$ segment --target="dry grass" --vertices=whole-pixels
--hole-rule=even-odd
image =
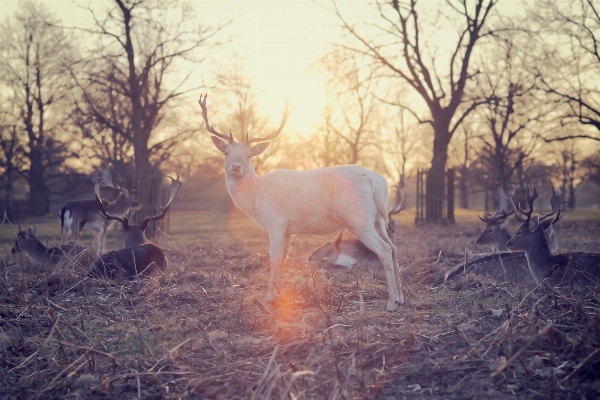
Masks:
[[[324,238],[296,237],[277,301],[269,305],[262,300],[267,283],[268,243],[266,235],[244,217],[234,212],[230,218],[207,213],[173,215],[170,237],[159,238],[171,261],[167,274],[137,281],[108,281],[86,278],[81,268],[36,269],[23,259],[7,257],[0,267],[0,391],[4,398],[61,398],[68,397],[268,399],[377,398],[595,398],[600,392],[600,289],[574,293],[558,293],[547,287],[529,287],[508,283],[499,284],[482,277],[471,276],[449,283],[441,282],[442,273],[464,257],[465,247],[471,255],[481,225],[465,221],[450,227],[403,227],[399,254],[408,301],[394,313],[384,312],[387,295],[383,270],[368,266],[355,270],[319,270],[301,261]],[[562,220],[556,234],[563,250],[599,251],[600,222],[596,221]]]

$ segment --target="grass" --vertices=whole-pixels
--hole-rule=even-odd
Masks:
[[[562,294],[546,288],[496,282],[473,274],[456,281],[442,282],[441,275],[468,254],[488,250],[473,245],[482,228],[475,211],[458,210],[456,225],[414,227],[414,213],[402,211],[402,224],[398,247],[408,302],[392,313],[384,311],[387,295],[382,267],[366,266],[356,269],[320,269],[302,262],[313,248],[336,235],[323,237],[295,236],[277,301],[264,303],[268,271],[268,236],[242,213],[172,213],[170,231],[155,240],[169,255],[168,273],[132,281],[112,281],[88,278],[83,267],[39,268],[21,258],[8,255],[13,238],[10,227],[0,226],[0,245],[6,260],[0,266],[0,357],[0,391],[5,398],[213,398],[217,399],[424,398],[594,398],[600,394],[600,296],[598,289]],[[597,252],[600,247],[600,211],[569,213],[555,228],[561,249]],[[41,218],[26,221],[25,226],[37,224],[41,240],[58,240],[58,220]],[[119,231],[110,231],[108,248],[118,246]]]

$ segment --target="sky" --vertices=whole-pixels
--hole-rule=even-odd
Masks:
[[[331,1],[291,0],[267,1],[246,0],[224,1],[190,1],[196,11],[198,21],[214,25],[220,22],[233,21],[226,29],[222,30],[215,40],[233,39],[233,44],[228,47],[228,55],[234,50],[245,58],[244,68],[246,73],[253,77],[254,88],[258,95],[259,109],[275,121],[279,121],[286,101],[289,100],[293,111],[287,125],[299,131],[311,130],[312,125],[318,120],[325,105],[324,75],[312,66],[318,61],[320,54],[326,51],[332,38],[339,34],[338,19],[331,11]],[[106,0],[42,0],[44,4],[60,18],[65,26],[79,26],[91,24],[89,13],[80,7],[102,1],[107,4]],[[11,0],[0,0],[0,18],[4,19],[16,10],[19,1]],[[216,52],[210,55],[201,69],[223,62],[224,53]],[[360,8],[370,8],[367,2],[360,1],[352,6]]]
[[[233,44],[227,47],[230,55],[233,49],[244,57],[245,73],[253,78],[253,85],[258,96],[259,110],[274,121],[279,121],[286,100],[290,101],[293,110],[287,126],[299,132],[309,133],[320,118],[326,102],[324,74],[314,67],[321,55],[330,49],[330,42],[340,36],[340,21],[332,11],[332,1],[290,0],[241,0],[199,1],[189,1],[195,8],[198,21],[213,24],[233,20],[233,22],[214,39],[219,40],[233,39]],[[84,26],[91,23],[89,13],[81,7],[98,3],[111,4],[105,0],[42,0],[67,26]],[[372,1],[354,0],[339,3],[344,15],[350,20],[369,20],[370,16],[378,19],[377,10]],[[512,14],[523,8],[521,0],[502,0],[498,8],[505,14]],[[19,1],[11,0],[0,0],[0,18],[4,19],[15,11]],[[225,52],[214,52],[209,55],[201,70],[207,66],[222,64]],[[437,0],[424,0],[424,4],[435,7]]]

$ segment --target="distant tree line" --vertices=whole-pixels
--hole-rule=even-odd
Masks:
[[[327,74],[327,105],[320,120],[310,132],[287,132],[272,143],[272,149],[254,162],[260,174],[275,168],[308,168],[357,163],[387,175],[391,181],[425,167],[437,171],[455,167],[460,207],[470,207],[470,195],[494,188],[494,184],[553,184],[568,191],[569,207],[576,207],[577,189],[584,183],[600,182],[600,99],[595,85],[600,79],[600,15],[593,2],[582,0],[536,0],[522,14],[507,16],[500,11],[497,0],[450,1],[432,6],[430,2],[388,0],[375,3],[380,20],[352,20],[345,9],[353,4],[331,2],[346,38],[334,41],[317,66]],[[221,47],[214,37],[228,24],[197,25],[192,8],[181,0],[107,0],[89,4],[90,26],[66,26],[41,2],[21,2],[18,11],[0,23],[0,201],[8,211],[15,198],[26,196],[32,214],[48,214],[50,197],[70,192],[75,184],[97,168],[109,168],[119,177],[135,165],[134,176],[140,178],[157,169],[177,169],[186,180],[205,186],[220,181],[220,160],[198,120],[196,99],[201,87],[211,87],[211,100],[218,104],[213,121],[226,124],[240,141],[244,133],[270,130],[274,123],[259,112],[259,99],[251,78],[244,69],[243,56]],[[223,61],[210,69],[204,61],[208,51],[222,51]],[[147,201],[143,184],[138,189],[142,203]]]

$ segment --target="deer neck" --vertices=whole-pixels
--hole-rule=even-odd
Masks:
[[[226,176],[226,182],[228,191],[232,199],[238,208],[239,208],[247,214],[253,216],[255,209],[255,204],[257,192],[257,185],[259,177],[256,174],[253,167],[248,173],[241,177],[232,176],[228,174]]]
[[[506,251],[506,244],[511,238],[511,236],[508,231],[504,228],[500,231],[500,236],[499,243],[497,243],[497,246],[498,250],[502,251]]]
[[[126,202],[125,194],[122,191],[114,201],[108,203],[107,208],[108,214],[119,216],[123,216],[127,213],[128,209]]]
[[[547,241],[542,229],[538,228],[530,238],[530,242],[528,248],[524,251],[527,258],[530,269],[536,279],[542,278],[546,273],[551,263],[553,256],[551,252]]]
[[[36,237],[29,239],[28,248],[26,249],[22,247],[23,252],[36,264],[42,264],[46,257],[47,249]]]

